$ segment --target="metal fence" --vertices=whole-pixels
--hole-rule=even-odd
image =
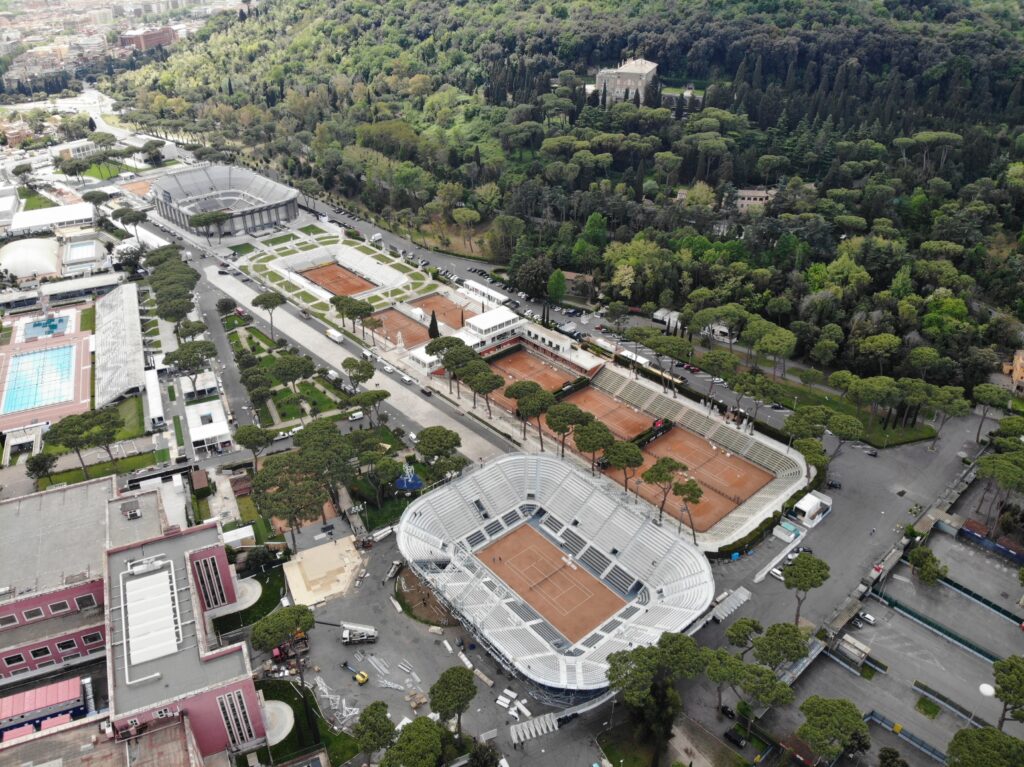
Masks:
[[[872,589],[872,594],[892,608],[918,623],[932,630],[969,651],[990,662],[994,662],[1002,658],[975,643],[896,599],[876,589]]]
[[[922,739],[909,732],[901,725],[889,719],[874,709],[864,715],[864,721],[873,722],[887,729],[925,754],[939,763],[944,765],[948,762],[945,753],[931,745]]]

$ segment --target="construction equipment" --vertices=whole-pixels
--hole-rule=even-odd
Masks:
[[[352,673],[352,679],[357,682],[357,684],[361,686],[366,684],[369,680],[368,674],[364,671],[358,670],[352,667],[346,660],[339,665],[344,669]]]
[[[363,624],[350,623],[346,622],[334,623],[323,621],[315,621],[318,624],[342,629],[341,635],[337,638],[344,644],[375,643],[379,636],[379,632],[374,626]]]
[[[307,635],[301,631],[297,631],[291,639],[284,642],[272,650],[272,660],[276,663],[283,663],[288,661],[297,659],[301,656],[307,654],[309,650],[309,643]]]

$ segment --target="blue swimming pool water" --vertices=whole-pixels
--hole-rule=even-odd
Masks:
[[[66,401],[74,397],[74,346],[70,345],[15,355],[11,360],[6,379],[0,413],[5,415],[11,413]]]
[[[65,316],[61,316],[33,321],[25,326],[25,338],[30,339],[50,336],[65,331],[68,324],[68,318]]]

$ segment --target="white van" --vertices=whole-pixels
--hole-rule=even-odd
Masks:
[[[404,374],[401,376],[401,380],[403,384],[411,384],[415,381],[409,376]]]
[[[784,575],[782,570],[778,567],[774,567],[769,571],[769,575],[774,578],[780,581],[784,581]]]
[[[339,380],[340,376],[337,370],[332,369],[327,370],[327,376],[329,380],[334,381]]]
[[[364,415],[363,411],[359,410],[360,411],[356,411],[349,415],[348,419],[351,423],[351,421],[358,421],[363,419]]]
[[[370,239],[370,243],[378,243],[382,242],[383,238],[383,234],[378,232],[372,235]]]
[[[870,625],[876,625],[876,618],[867,612],[861,611],[858,616],[862,621]]]
[[[364,350],[360,353],[364,360],[374,362],[374,357],[373,353],[368,350]]]

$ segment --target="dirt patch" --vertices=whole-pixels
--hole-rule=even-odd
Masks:
[[[407,566],[399,574],[396,579],[395,593],[404,610],[418,620],[424,623],[440,626],[454,626],[460,624],[445,607],[439,602],[431,589]]]

